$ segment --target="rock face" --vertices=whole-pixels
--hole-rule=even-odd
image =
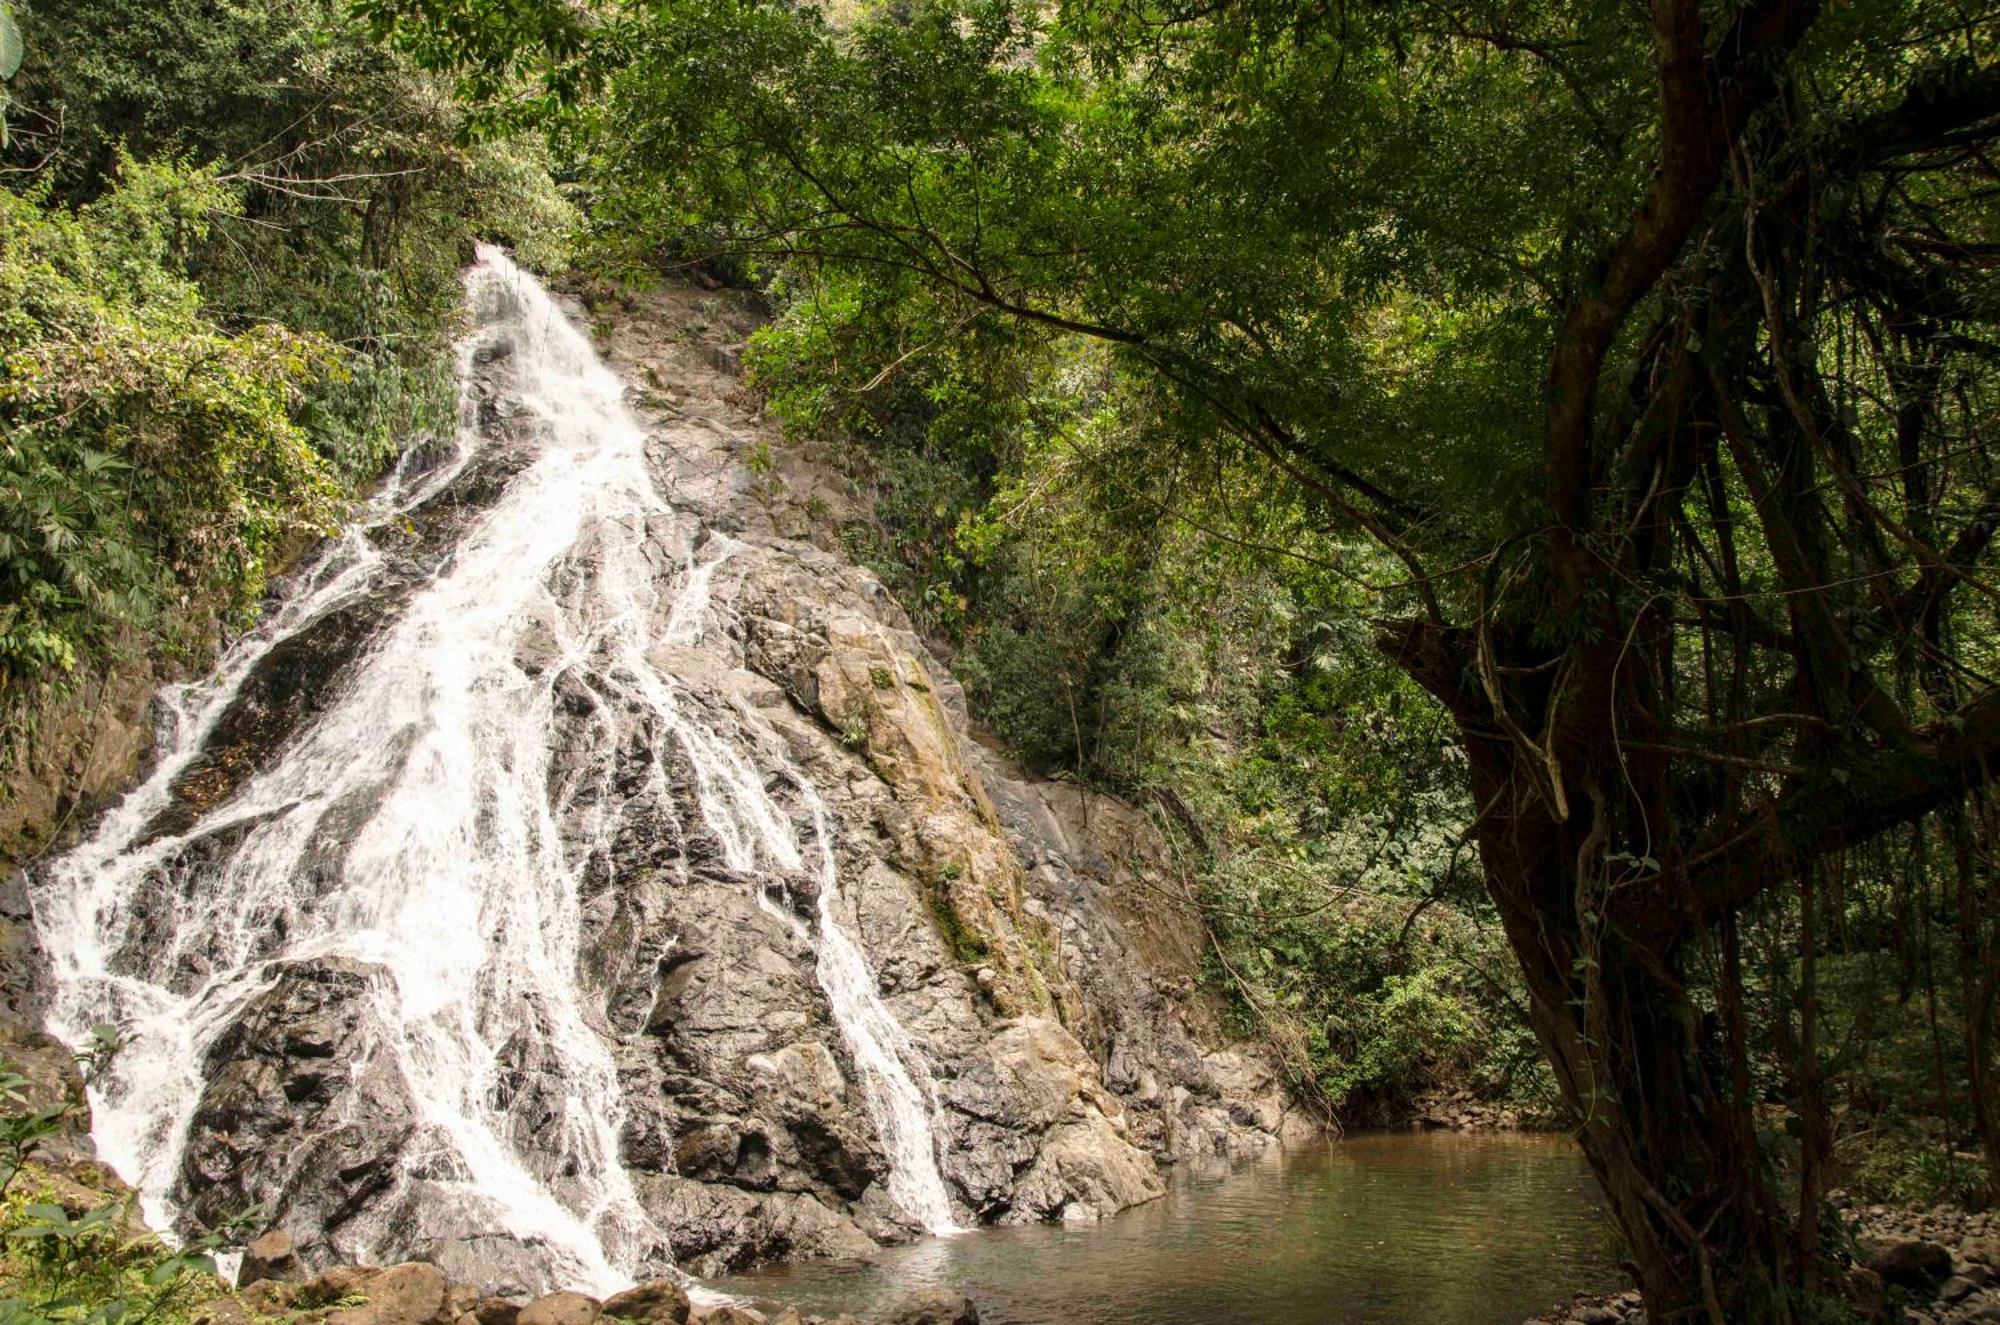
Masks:
[[[839,481],[769,433],[728,373],[709,371],[684,337],[692,304],[721,336],[742,335],[750,323],[725,300],[671,290],[609,319],[608,358],[631,381],[669,384],[635,398],[683,483],[676,496],[737,545],[710,587],[724,627],[705,638],[703,676],[721,701],[753,710],[814,782],[839,824],[842,898],[886,1000],[935,1076],[944,1171],[955,1199],[982,1223],[1097,1218],[1163,1193],[1163,1165],[1186,1155],[1242,1155],[1311,1127],[1291,1106],[1271,1063],[1254,1048],[1228,1046],[1194,988],[1206,937],[1192,908],[1161,903],[1170,875],[1164,842],[1144,814],[1068,784],[1037,783],[970,738],[964,695],[877,580],[841,556],[837,522],[859,512]],[[838,1106],[843,1051],[801,992],[812,982],[734,887],[674,894],[686,921],[674,968],[660,984],[652,1026],[679,1062],[732,1093],[688,1092],[661,1133],[676,1136],[676,1168],[708,1189],[799,1188],[878,1238],[865,1194],[881,1160],[866,1116]],[[718,1267],[768,1253],[736,1238],[694,1251],[692,1264]],[[779,456],[775,470],[753,477],[745,443]],[[727,1001],[702,987],[728,978]],[[748,1116],[729,1112],[737,1100],[755,1101]]]
[[[222,1027],[207,1036],[167,1197],[192,1229],[262,1203],[306,1267],[397,1257],[432,1261],[453,1281],[516,1297],[572,1285],[578,1236],[593,1239],[612,1277],[716,1273],[775,1258],[849,1256],[916,1233],[900,1109],[920,1112],[951,1219],[961,1223],[1093,1219],[1162,1194],[1165,1168],[1180,1157],[1247,1154],[1307,1128],[1258,1050],[1225,1042],[1195,987],[1205,936],[1192,908],[1174,905],[1165,845],[1142,813],[1101,795],[1029,779],[970,737],[963,694],[877,580],[840,556],[838,522],[865,514],[834,477],[782,446],[734,377],[731,353],[752,319],[726,296],[674,289],[616,311],[605,350],[638,418],[650,483],[672,503],[581,538],[552,560],[500,676],[539,700],[546,744],[503,753],[535,768],[535,841],[573,878],[573,969],[523,971],[477,1042],[479,1095],[440,1103],[431,1021],[457,1015],[453,989],[412,988],[412,969],[327,940],[299,946],[321,894],[343,898],[389,790],[358,786],[296,831],[298,799],[260,791],[361,682],[432,576],[457,574],[486,510],[500,506],[536,447],[524,351],[493,337],[468,357],[467,426],[482,443],[476,457],[421,505],[373,529],[375,578],[287,634],[242,676],[199,750],[161,783],[158,808],[131,832],[134,886],[110,916],[114,974],[186,998],[224,986]],[[606,654],[602,641],[620,619],[617,539],[635,539],[658,594],[643,663]],[[478,1146],[502,1148],[506,1183],[563,1207],[579,1231],[559,1255],[503,1210]],[[508,1314],[504,1300],[429,1313],[481,1325],[590,1325],[598,1303],[556,1294]],[[213,923],[213,881],[242,878],[288,830],[285,886],[247,888],[260,913]],[[686,1299],[640,1288],[603,1304],[612,1318],[682,1324]],[[425,750],[422,721],[382,730],[385,781]],[[852,942],[868,987],[839,1006],[832,932]],[[574,1037],[595,1040],[606,1084],[578,1100]],[[485,912],[469,906],[429,940],[477,942]],[[40,881],[39,908],[81,884],[58,868]],[[576,1022],[564,1022],[545,975],[578,992]],[[450,1108],[478,1110],[492,1130],[469,1141]],[[904,1095],[884,1090],[882,1054],[909,1082]],[[603,1139],[577,1131],[580,1113],[607,1122]],[[638,673],[672,678],[669,704]],[[396,833],[421,833],[421,815],[402,815]]]
[[[390,1191],[419,1123],[395,1064],[377,1051],[370,1003],[382,973],[351,960],[329,959],[320,963],[289,963],[270,972],[274,982],[210,1049],[204,1066],[205,1081],[184,1151],[178,1191],[191,1218],[216,1224],[261,1202],[282,1209],[296,1254],[317,1265],[355,1256],[359,1249],[344,1243],[343,1228],[373,1200]]]

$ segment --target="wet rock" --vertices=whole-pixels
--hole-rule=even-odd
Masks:
[[[307,1265],[349,1259],[359,1247],[347,1239],[351,1224],[395,1184],[399,1158],[417,1132],[415,1110],[394,1061],[377,1051],[382,1037],[372,1002],[382,970],[344,958],[285,963],[273,969],[274,987],[254,998],[206,1055],[207,1084],[195,1108],[174,1194],[192,1224],[214,1227],[250,1205],[264,1204]]]
[[[570,1291],[557,1291],[536,1299],[520,1309],[515,1325],[594,1325],[603,1310],[597,1300],[584,1294]]]
[[[979,1314],[975,1305],[964,1295],[940,1288],[924,1290],[903,1299],[883,1317],[883,1325],[978,1325]]]
[[[238,1287],[243,1287],[262,1281],[303,1281],[309,1277],[288,1234],[275,1229],[261,1235],[249,1243],[242,1258],[237,1280]]]
[[[1934,1243],[1917,1239],[1904,1238],[1875,1241],[1861,1246],[1863,1264],[1891,1285],[1930,1293],[1952,1273],[1952,1257],[1946,1249]]]
[[[603,1314],[614,1319],[646,1322],[650,1325],[684,1325],[690,1314],[690,1301],[685,1291],[675,1281],[662,1279],[647,1282],[606,1299],[603,1304]]]
[[[198,818],[233,795],[247,780],[270,766],[285,746],[286,738],[326,705],[338,690],[339,677],[353,664],[388,616],[383,603],[369,602],[328,611],[309,626],[275,645],[247,676],[199,754],[174,781],[172,804],[145,831],[142,841],[187,832]]]

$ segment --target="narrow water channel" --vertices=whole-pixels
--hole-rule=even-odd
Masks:
[[[1408,1133],[1363,1136],[1275,1155],[1242,1168],[1185,1175],[1166,1198],[1098,1224],[990,1229],[885,1252],[869,1264],[827,1263],[781,1266],[714,1285],[751,1302],[797,1305],[808,1312],[868,1311],[918,1287],[945,1286],[972,1295],[990,1325],[1515,1325],[1572,1293],[1614,1286],[1614,1244],[1585,1164],[1569,1140],[1555,1137]]]

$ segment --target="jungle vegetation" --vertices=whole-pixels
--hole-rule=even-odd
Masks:
[[[1991,779],[2000,745],[1992,543],[2000,514],[1993,437],[2000,312],[2000,14],[1976,0],[1371,0],[906,0],[832,8],[764,0],[386,0],[203,4],[186,13],[99,0],[15,7],[26,58],[8,80],[0,346],[0,686],[46,686],[203,605],[241,611],[287,541],[319,526],[435,408],[458,260],[475,234],[546,246],[576,206],[594,266],[638,278],[700,264],[757,286],[776,314],[754,357],[771,405],[800,440],[837,446],[878,502],[851,538],[954,659],[991,734],[1045,773],[1089,779],[1156,807],[1216,934],[1215,981],[1284,1043],[1300,1083],[1361,1122],[1455,1073],[1523,1105],[1550,1088],[1594,1167],[1655,1321],[1804,1321],[1831,1313],[1829,1188],[1854,1183],[1903,1200],[1991,1201],[2000,1182],[2000,931]]]
[[[532,142],[495,139],[469,146],[448,83],[377,43],[338,0],[235,0],[171,10],[143,3],[75,4],[20,0],[7,6],[0,55],[6,102],[0,186],[0,765],[16,757],[38,714],[94,671],[144,652],[198,658],[255,604],[266,578],[303,539],[335,527],[346,504],[396,452],[449,418],[453,393],[449,348],[459,300],[458,274],[476,234],[513,240],[551,262],[570,221]]]

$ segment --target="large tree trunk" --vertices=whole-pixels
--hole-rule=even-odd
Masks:
[[[1533,1026],[1578,1123],[1577,1138],[1603,1189],[1653,1320],[1738,1324],[1770,1318],[1765,1311],[1790,1270],[1791,1223],[1765,1178],[1766,1164],[1756,1144],[1752,1102],[1730,1072],[1724,1026],[1732,1017],[1709,1015],[1691,1001],[1674,951],[1609,925],[1595,904],[1602,889],[1591,862],[1620,854],[1643,859],[1647,844],[1618,841],[1590,797],[1568,823],[1556,824],[1538,799],[1494,765],[1511,762],[1492,740],[1466,733],[1490,752],[1476,763],[1484,797],[1512,799],[1512,813],[1490,815],[1477,832],[1488,884],[1527,982]]]
[[[1532,754],[1495,727],[1489,695],[1469,690],[1466,657],[1441,633],[1413,626],[1384,638],[1387,650],[1452,709],[1470,757],[1475,803],[1485,808],[1473,830],[1491,895],[1530,994],[1530,1020],[1578,1126],[1576,1134],[1620,1232],[1652,1321],[1735,1325],[1788,1319],[1786,1303],[1802,1284],[1791,1221],[1757,1139],[1731,912],[1721,924],[1648,923],[1619,891],[1640,875],[1656,874],[1672,827],[1669,810],[1648,792],[1662,770],[1619,752],[1621,736],[1602,703],[1564,704],[1563,740]],[[1711,993],[1714,1007],[1698,1005],[1682,972],[1688,943],[1714,940],[1725,977]],[[1596,689],[1571,671],[1571,694]],[[1548,675],[1549,667],[1517,666],[1505,672]],[[1547,785],[1552,776],[1564,780],[1560,796]],[[1606,715],[1592,731],[1591,712]]]

